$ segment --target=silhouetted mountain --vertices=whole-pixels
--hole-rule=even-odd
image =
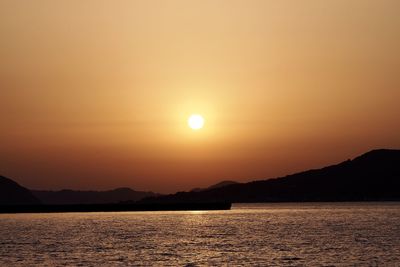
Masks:
[[[226,180],[210,186],[206,188],[195,188],[190,191],[191,192],[198,192],[207,190],[214,189],[222,187],[229,185],[236,184],[238,184],[238,182]]]
[[[400,200],[400,150],[383,150],[374,150],[352,160],[348,160],[339,164],[327,167],[321,169],[311,170],[279,178],[251,182],[240,184],[233,184],[217,188],[212,188],[207,190],[196,192],[179,192],[175,194],[163,196],[156,198],[148,198],[143,200],[143,202],[216,202],[220,201],[235,202],[267,202],[290,201],[352,201],[375,200]]]
[[[10,179],[2,176],[0,176],[0,205],[20,205],[22,204],[26,205],[35,204],[40,204],[40,201],[34,196],[32,194],[29,190],[21,186],[17,183]]]
[[[32,192],[36,197],[40,199],[43,204],[59,204],[57,205],[66,204],[91,204],[112,203],[116,203],[124,201],[137,201],[142,199],[146,197],[152,197],[160,195],[152,192],[135,191],[129,188],[117,188],[117,189],[106,191],[78,191],[70,190],[52,191],[48,191],[32,190]]]
[[[206,190],[214,189],[230,185],[234,184],[238,184],[238,182],[232,181],[226,180],[228,181],[223,181],[213,185],[207,188]]]

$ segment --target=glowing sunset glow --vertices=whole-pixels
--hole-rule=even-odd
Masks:
[[[331,0],[327,1],[219,0],[189,1],[185,0],[77,1],[24,1],[0,0],[0,175],[12,177],[29,189],[108,189],[126,186],[139,190],[171,193],[214,184],[226,179],[243,182],[276,177],[353,157],[371,149],[383,147],[395,148],[400,146],[400,89],[400,52],[400,0]]]
[[[198,130],[202,128],[203,128],[204,124],[204,119],[201,115],[195,114],[194,114],[189,117],[188,122],[189,127],[194,130]]]

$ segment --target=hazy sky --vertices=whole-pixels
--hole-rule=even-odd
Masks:
[[[29,188],[48,189],[104,189],[126,186],[136,189],[170,192],[208,185],[226,179],[246,181],[273,177],[341,161],[373,148],[400,148],[400,0],[339,0],[269,1],[244,0],[74,1],[44,1],[0,0],[0,174],[14,179]],[[186,120],[191,113],[202,113],[207,123],[202,130],[194,131],[187,127]]]

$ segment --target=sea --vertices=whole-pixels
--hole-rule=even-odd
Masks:
[[[364,203],[299,203],[253,204],[234,204],[231,210],[219,211],[130,212],[100,213],[9,214],[0,214],[0,266],[400,266],[400,202],[366,202]]]

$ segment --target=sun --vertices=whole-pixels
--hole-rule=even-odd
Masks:
[[[192,114],[188,119],[188,125],[191,129],[195,130],[199,130],[199,129],[203,128],[205,121],[203,117],[201,115],[197,114]]]

